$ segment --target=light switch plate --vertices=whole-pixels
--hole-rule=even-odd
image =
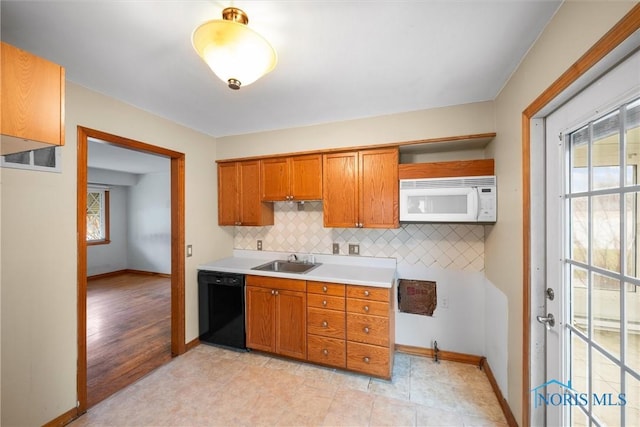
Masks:
[[[360,253],[359,248],[359,244],[349,244],[349,255],[359,255]]]
[[[193,254],[192,249],[192,245],[187,245],[186,250],[186,257],[191,257]]]
[[[339,254],[340,252],[340,248],[338,243],[333,243],[332,246],[332,253],[335,254]]]

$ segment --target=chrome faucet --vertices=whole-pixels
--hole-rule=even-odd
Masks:
[[[288,262],[294,262],[298,261],[298,258],[296,254],[290,254],[288,257]]]

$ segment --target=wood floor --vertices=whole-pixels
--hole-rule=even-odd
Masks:
[[[123,388],[160,366],[171,360],[171,287],[170,278],[160,276],[127,272],[118,275],[93,279],[89,277],[87,288],[87,384],[88,406],[90,407]]]

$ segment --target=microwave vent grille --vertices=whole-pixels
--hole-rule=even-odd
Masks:
[[[422,189],[445,188],[458,188],[481,187],[496,187],[496,176],[474,176],[472,177],[440,178],[418,179],[400,180],[400,189]]]

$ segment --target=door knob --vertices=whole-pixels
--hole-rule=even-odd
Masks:
[[[553,315],[549,313],[546,317],[542,316],[537,316],[536,318],[539,323],[545,324],[547,330],[550,330],[552,326],[553,328],[555,325],[555,319]]]

